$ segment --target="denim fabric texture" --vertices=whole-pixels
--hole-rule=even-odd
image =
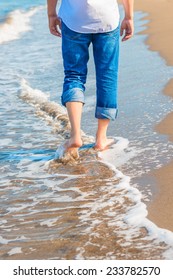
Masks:
[[[62,103],[65,107],[67,102],[80,102],[85,103],[84,96],[86,79],[87,77],[87,63],[89,59],[89,47],[92,43],[96,75],[96,104],[95,117],[99,119],[108,119],[115,120],[117,113],[117,93],[118,73],[119,51],[119,25],[115,30],[103,33],[79,33],[69,29],[62,21],[61,33],[62,31],[62,50],[64,69],[65,76],[64,80],[63,91],[61,98]]]

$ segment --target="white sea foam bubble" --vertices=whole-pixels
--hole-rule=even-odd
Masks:
[[[44,8],[44,6],[40,6],[31,9],[28,11],[26,11],[16,10],[10,13],[9,14],[5,22],[0,25],[0,44],[8,42],[14,40],[19,39],[24,32],[31,30],[30,22],[30,18],[39,10]]]
[[[152,240],[157,244],[163,242],[168,245],[168,248],[163,255],[165,259],[173,259],[173,232],[163,228],[160,228],[155,224],[147,218],[148,213],[146,205],[142,201],[142,193],[135,187],[130,183],[130,177],[126,176],[120,171],[116,167],[116,158],[113,163],[113,151],[120,155],[118,156],[123,156],[124,152],[123,148],[126,149],[128,144],[127,140],[119,138],[119,143],[115,144],[113,150],[109,150],[109,152],[100,152],[100,157],[102,158],[103,162],[107,164],[110,168],[116,172],[116,177],[120,179],[120,183],[116,185],[116,189],[121,189],[125,191],[129,199],[134,202],[134,205],[129,208],[126,214],[123,218],[122,225],[120,225],[120,228],[123,228],[123,221],[130,227],[125,231],[126,235],[126,241],[130,241],[131,237],[135,232],[136,229],[145,228],[148,233],[148,238]],[[115,148],[116,144],[118,146]],[[116,224],[117,226],[117,221]]]
[[[12,139],[6,138],[2,139],[1,140],[1,147],[4,146],[5,146],[9,145],[12,141]]]
[[[99,152],[99,157],[103,159],[103,160],[112,164],[118,168],[119,167],[128,162],[128,161],[136,156],[142,151],[135,149],[131,147],[129,147],[129,143],[128,139],[120,137],[113,137],[115,140],[115,144],[114,144],[108,149],[103,152]]]
[[[7,222],[7,220],[1,220],[0,223],[0,225],[6,224]]]
[[[22,99],[23,99],[28,103],[37,107],[37,108],[41,108],[44,104],[46,108],[46,109],[52,112],[53,109],[55,114],[56,113],[58,114],[56,115],[65,114],[66,114],[66,112],[64,108],[60,105],[57,103],[49,101],[49,94],[42,91],[41,90],[32,88],[25,79],[22,78],[21,81],[21,90],[20,95]],[[44,109],[45,111],[45,108],[42,108],[42,110]],[[46,106],[47,104],[47,108]]]
[[[30,86],[26,80],[22,78],[21,81],[21,97],[25,99],[28,103],[40,105],[43,103],[48,101],[49,95],[45,93],[38,89],[34,89]]]
[[[58,220],[58,218],[53,218],[55,219],[48,219],[41,222],[40,223],[41,227],[42,226],[46,225],[47,227],[51,227],[55,225]]]
[[[21,247],[16,247],[12,249],[8,252],[8,256],[9,254],[10,256],[16,254],[22,253]]]
[[[9,241],[6,239],[4,239],[1,235],[0,238],[0,244],[8,244]]]

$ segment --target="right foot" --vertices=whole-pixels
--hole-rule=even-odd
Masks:
[[[115,140],[113,139],[106,138],[104,139],[97,139],[95,144],[94,149],[98,151],[103,151],[108,148],[115,143]]]

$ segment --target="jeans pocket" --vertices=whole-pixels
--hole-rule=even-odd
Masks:
[[[62,22],[61,24],[61,28],[62,34],[63,36],[72,40],[74,40],[80,37],[82,34],[77,32],[70,29]]]
[[[104,33],[111,37],[114,38],[120,35],[120,25],[117,25],[119,26],[115,29],[106,33]]]

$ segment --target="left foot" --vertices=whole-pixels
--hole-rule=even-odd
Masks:
[[[59,159],[65,156],[66,153],[70,154],[73,158],[77,158],[79,157],[78,150],[82,145],[82,141],[81,138],[78,138],[72,137],[63,144],[65,145],[60,145],[57,150],[55,154],[55,159]]]
[[[67,140],[63,146],[64,146],[65,152],[75,149],[79,149],[82,145],[82,141],[81,138],[76,138],[72,137],[68,140]]]
[[[110,139],[107,138],[103,139],[96,139],[96,142],[94,148],[96,150],[102,151],[109,148],[111,145],[115,143],[115,140],[114,139]]]

